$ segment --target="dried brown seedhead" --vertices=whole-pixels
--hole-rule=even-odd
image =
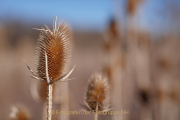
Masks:
[[[53,27],[53,31],[51,31],[45,24],[46,29],[43,28],[38,30],[41,30],[41,32],[39,36],[37,48],[37,62],[36,67],[37,65],[37,71],[38,77],[44,80],[46,80],[46,75],[45,56],[45,52],[47,55],[48,71],[49,77],[51,81],[55,80],[64,75],[67,71],[68,65],[69,67],[69,63],[71,56],[71,36],[69,28],[64,24],[60,24],[56,25],[56,20]]]
[[[10,119],[13,120],[31,120],[30,114],[29,113],[25,107],[21,106],[15,106],[11,107],[11,109],[12,110],[10,114]]]
[[[93,74],[90,79],[88,85],[86,93],[85,100],[86,104],[90,110],[96,110],[101,111],[105,110],[109,108],[109,85],[106,75],[102,74],[104,73],[98,72],[94,74]]]

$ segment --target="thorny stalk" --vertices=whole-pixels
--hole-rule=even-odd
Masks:
[[[48,64],[47,60],[48,62],[47,58],[47,54],[45,51],[45,63],[46,75],[47,87],[48,85],[47,90],[47,120],[51,120],[52,116],[51,118],[52,114],[51,115],[52,111],[52,94],[53,88],[52,90],[53,84],[50,83],[50,81],[48,71]]]

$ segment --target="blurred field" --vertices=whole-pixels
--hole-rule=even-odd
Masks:
[[[70,111],[84,109],[84,98],[86,86],[91,75],[96,71],[101,70],[106,73],[108,76],[111,88],[110,95],[112,111],[118,111],[125,110],[129,112],[126,114],[100,116],[99,120],[103,119],[106,120],[180,120],[180,53],[179,55],[180,48],[180,28],[178,24],[179,16],[176,12],[179,11],[179,7],[175,5],[176,1],[172,2],[174,4],[166,4],[165,7],[168,12],[168,19],[170,22],[167,27],[161,26],[155,26],[154,29],[160,27],[169,29],[158,32],[147,29],[139,29],[138,20],[136,13],[139,4],[144,1],[138,0],[128,0],[127,12],[123,22],[116,16],[118,12],[114,15],[115,17],[110,18],[103,30],[80,30],[72,27],[73,41],[73,53],[71,67],[77,65],[70,78],[76,78],[66,83],[61,83],[56,86],[57,92],[58,90],[57,100],[63,100],[62,104],[60,101],[53,104],[53,110],[58,110],[65,104],[69,106],[68,108]],[[34,69],[34,59],[37,40],[40,32],[31,28],[41,28],[45,24],[35,23],[28,24],[21,22],[10,20],[5,22],[0,20],[0,92],[0,120],[8,120],[12,105],[24,104],[29,111],[32,117],[32,120],[39,120],[43,118],[43,103],[34,98],[30,92],[38,81],[29,77],[30,73],[23,62],[24,58],[30,67]],[[90,115],[71,115],[65,119],[70,120],[80,119],[78,120],[92,120],[94,115]],[[53,115],[53,120],[58,120],[60,115]],[[52,24],[49,24],[50,28],[52,29]]]

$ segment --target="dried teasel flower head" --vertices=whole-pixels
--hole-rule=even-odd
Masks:
[[[109,106],[110,99],[109,96],[109,85],[108,80],[106,76],[106,75],[101,72],[97,72],[93,74],[89,80],[88,86],[86,92],[85,98],[85,102],[87,106],[90,110],[101,111],[103,111],[108,110]]]
[[[55,23],[53,25],[53,30],[51,31],[49,27],[45,25],[45,28],[39,29],[41,32],[39,36],[37,48],[37,52],[36,65],[38,77],[46,81],[46,63],[45,54],[47,54],[47,61],[48,71],[49,77],[51,81],[55,80],[59,78],[65,74],[67,72],[70,61],[72,49],[71,51],[71,43],[72,45],[70,29],[64,24],[65,23],[56,25],[56,20]]]
[[[10,119],[13,120],[31,120],[31,119],[30,115],[28,111],[25,107],[21,105],[22,106],[12,106],[11,108]]]

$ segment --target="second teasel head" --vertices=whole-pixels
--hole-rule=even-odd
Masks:
[[[10,120],[32,120],[29,110],[24,106],[20,104],[19,105],[13,106],[11,108],[11,112],[9,118],[10,116]]]
[[[46,80],[46,74],[45,58],[45,54],[47,54],[48,72],[50,80],[55,80],[62,76],[67,72],[70,61],[72,49],[71,46],[72,42],[71,38],[72,40],[70,29],[64,24],[60,24],[56,25],[56,20],[53,26],[53,30],[51,31],[45,24],[46,29],[43,28],[38,30],[42,31],[41,32],[39,36],[37,47],[36,64],[37,73],[38,77],[44,80]]]
[[[101,72],[97,72],[93,74],[89,80],[88,85],[86,91],[85,98],[85,102],[87,106],[90,110],[97,111],[95,110],[99,111],[103,111],[108,109],[110,104],[109,91],[109,85],[108,80],[106,76],[106,75]]]

